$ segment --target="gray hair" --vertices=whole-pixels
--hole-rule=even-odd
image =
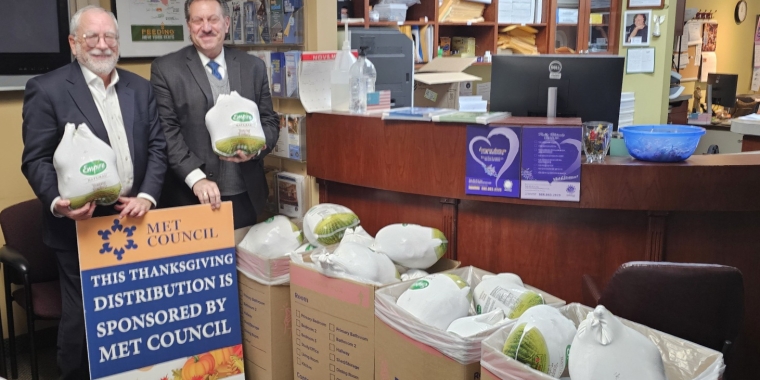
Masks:
[[[220,6],[222,10],[224,18],[225,17],[230,17],[230,12],[228,7],[226,3],[226,1],[219,0],[215,0]],[[189,9],[191,4],[197,0],[186,0],[184,8],[186,20],[186,22],[190,22],[190,14]],[[207,0],[210,1],[215,1],[213,0]]]
[[[117,36],[118,34],[118,23],[116,18],[112,12],[108,11],[103,8],[99,6],[92,5],[88,5],[78,10],[72,17],[70,23],[70,35],[75,36],[79,26],[81,16],[86,12],[93,10],[101,11],[110,15],[115,25]]]

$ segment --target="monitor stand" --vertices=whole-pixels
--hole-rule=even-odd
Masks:
[[[548,87],[547,106],[547,114],[546,112],[548,118],[556,118],[557,100],[557,87]]]

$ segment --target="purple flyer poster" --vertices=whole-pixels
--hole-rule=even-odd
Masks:
[[[523,127],[522,143],[521,198],[526,199],[564,201],[573,201],[578,202],[580,198],[580,181],[581,171],[582,129],[578,127]]]
[[[466,180],[465,188],[466,194],[507,197],[520,197],[520,157],[519,153],[520,147],[520,137],[522,128],[513,126],[494,126],[469,125],[467,129],[468,155],[466,161]]]

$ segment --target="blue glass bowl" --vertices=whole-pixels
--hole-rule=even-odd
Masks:
[[[685,160],[693,154],[701,138],[706,132],[704,128],[692,126],[678,125],[640,125],[621,127],[620,130],[623,134],[626,147],[631,155],[638,160],[656,162],[677,162]]]

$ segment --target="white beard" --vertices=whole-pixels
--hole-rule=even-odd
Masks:
[[[104,50],[94,48],[89,51],[84,51],[83,47],[81,43],[76,43],[76,57],[78,62],[83,66],[87,68],[97,75],[102,76],[108,75],[115,69],[119,56],[114,53],[112,49],[108,48]],[[106,56],[109,58],[105,60],[99,60],[97,61],[90,58],[94,55],[99,56]]]

